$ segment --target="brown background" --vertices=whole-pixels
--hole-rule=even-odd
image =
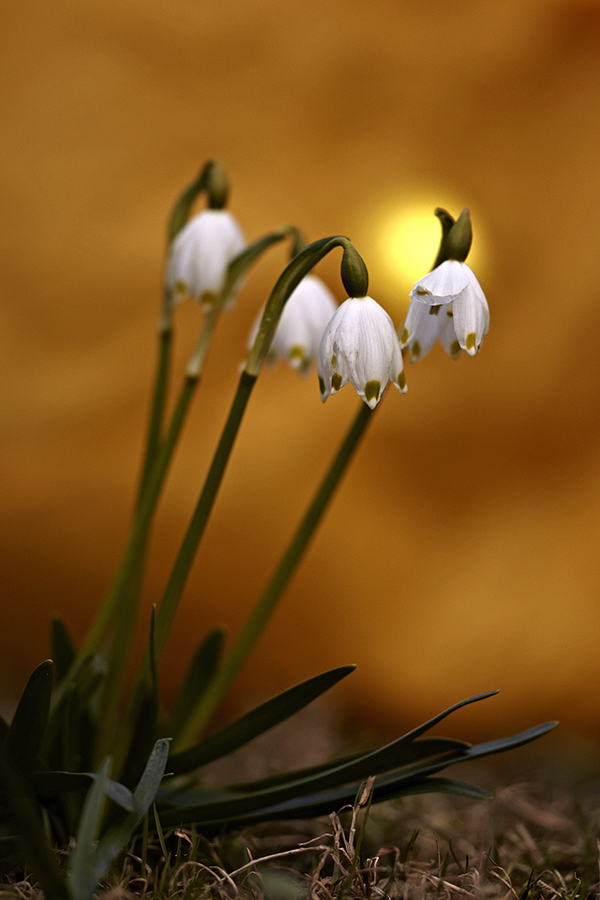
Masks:
[[[595,2],[384,0],[306,0],[300,5],[264,0],[124,0],[3,0],[2,13],[0,178],[2,209],[0,332],[2,649],[0,675],[6,691],[21,689],[28,671],[48,654],[47,615],[59,608],[79,637],[114,571],[127,531],[154,360],[165,217],[174,196],[210,155],[222,158],[231,174],[233,210],[251,240],[287,220],[301,225],[311,239],[339,233],[350,235],[370,266],[371,292],[401,325],[408,285],[389,277],[378,241],[379,217],[421,194],[457,213],[468,205],[486,253],[478,272],[491,306],[492,328],[480,356],[454,363],[438,349],[408,372],[408,396],[390,390],[310,553],[244,677],[240,705],[337,663],[357,662],[360,668],[337,693],[354,718],[393,725],[412,723],[469,694],[496,687],[502,694],[472,716],[471,735],[558,717],[570,728],[596,733],[600,719],[599,431],[598,426],[600,309],[598,283],[600,8]],[[171,640],[162,676],[167,692],[179,681],[186,660],[206,627],[225,620],[235,631],[260,589],[359,403],[350,387],[322,407],[314,376],[304,381],[280,366],[261,376]],[[155,536],[144,608],[157,601],[231,399],[249,326],[286,259],[281,246],[255,268],[235,313],[224,320],[167,490]],[[178,311],[178,355],[182,366],[201,319],[191,304]],[[343,300],[335,260],[322,267],[323,276]]]

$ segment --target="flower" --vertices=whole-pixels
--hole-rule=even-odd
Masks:
[[[166,286],[175,304],[189,296],[201,303],[208,305],[214,302],[222,287],[228,265],[246,246],[245,238],[237,222],[226,209],[208,209],[195,216],[185,225],[172,242],[166,269]],[[229,298],[233,299],[241,285],[236,285]]]
[[[349,298],[339,307],[325,329],[318,351],[318,368],[321,397],[323,403],[330,394],[336,394],[349,380],[366,404],[373,409],[381,398],[388,382],[392,381],[403,394],[406,390],[401,350],[391,318],[375,300],[366,296],[361,298]]]
[[[475,275],[466,263],[455,260],[446,260],[415,284],[410,294],[411,302],[400,339],[401,347],[408,346],[411,362],[416,362],[427,354],[438,337],[446,352],[454,358],[458,358],[464,349],[472,357],[478,352],[489,327],[489,310],[486,298]]]
[[[272,363],[279,357],[283,358],[294,368],[306,374],[317,354],[320,341],[325,328],[337,308],[337,303],[326,285],[317,277],[309,274],[305,276],[289,297],[283,309],[267,359]],[[252,330],[249,340],[249,347],[253,344],[259,329],[262,312]]]

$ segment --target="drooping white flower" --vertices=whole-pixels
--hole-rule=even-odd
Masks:
[[[400,340],[402,347],[408,346],[411,362],[416,362],[427,354],[438,338],[449,355],[456,359],[464,349],[471,357],[477,353],[489,328],[489,310],[486,298],[475,275],[466,263],[448,259],[417,282],[410,294],[411,302]]]
[[[166,286],[175,304],[189,297],[209,306],[220,293],[227,268],[232,259],[244,250],[246,243],[243,233],[233,216],[226,209],[208,209],[193,217],[176,236],[171,245],[166,270]],[[241,285],[237,285],[229,299],[233,299]]]
[[[316,276],[310,274],[305,276],[289,297],[279,320],[267,359],[272,363],[278,358],[283,358],[293,367],[304,373],[308,371],[318,352],[320,341],[326,326],[337,309],[335,298],[325,284]],[[249,336],[249,348],[254,343],[262,316],[261,312]]]
[[[360,298],[348,298],[338,309],[326,327],[318,350],[318,368],[321,397],[323,402],[350,381],[363,401],[372,409],[378,404],[389,380],[404,394],[406,387],[401,350],[391,318],[375,300],[367,296]]]

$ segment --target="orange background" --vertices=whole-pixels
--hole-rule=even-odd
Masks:
[[[48,654],[48,614],[58,608],[80,637],[110,579],[126,537],[154,362],[165,218],[174,197],[211,155],[223,159],[232,181],[231,208],[250,239],[292,220],[312,239],[339,233],[350,236],[370,266],[372,293],[401,325],[408,286],[389,277],[378,242],[379,215],[421,195],[457,213],[467,205],[487,254],[478,273],[491,306],[491,330],[480,356],[454,363],[438,349],[407,372],[408,396],[389,390],[334,505],[243,679],[241,705],[333,665],[356,661],[359,670],[336,691],[354,720],[400,725],[431,714],[471,693],[498,687],[502,693],[473,714],[470,735],[560,718],[567,727],[596,734],[600,720],[599,411],[600,378],[598,277],[600,6],[594,2],[387,0],[306,0],[302,5],[270,1],[56,0],[6,0],[2,3],[0,316],[2,649],[0,676],[7,692],[21,689],[28,671]],[[206,627],[225,620],[235,632],[270,572],[359,403],[350,386],[322,407],[315,376],[305,381],[281,366],[260,376],[214,516],[188,586],[161,675],[169,693]],[[144,609],[158,599],[233,394],[248,329],[287,257],[280,246],[255,268],[234,314],[224,318],[166,493],[155,532]],[[190,304],[178,311],[178,356],[181,367],[194,342],[201,314]],[[320,270],[340,300],[344,299],[335,259]]]

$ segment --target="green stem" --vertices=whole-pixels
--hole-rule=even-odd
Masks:
[[[159,351],[153,399],[150,415],[144,460],[139,485],[136,509],[139,509],[158,450],[163,423],[167,392],[172,351],[173,333],[170,316],[169,320],[164,322],[159,332]]]
[[[200,703],[190,717],[173,750],[179,751],[191,745],[196,737],[206,728],[225,693],[252,651],[279,602],[315,531],[328,505],[337,486],[345,471],[372,416],[372,412],[369,407],[361,403],[361,407],[296,532],[280,561],[270,581]]]
[[[157,611],[155,638],[156,658],[160,657],[183,590],[216,498],[252,389],[256,381],[256,377],[243,371],[241,376],[237,391],[203,488],[176,559],[160,605]]]
[[[129,661],[129,650],[135,623],[138,600],[142,588],[143,570],[152,520],[166,477],[191,401],[199,382],[204,362],[220,310],[214,309],[207,312],[197,346],[191,360],[165,439],[160,447],[143,493],[131,538],[124,558],[123,573],[111,597],[112,612],[119,611],[115,636],[110,650],[100,712],[101,732],[98,749],[98,760],[103,758],[112,742],[116,728],[120,699]]]

